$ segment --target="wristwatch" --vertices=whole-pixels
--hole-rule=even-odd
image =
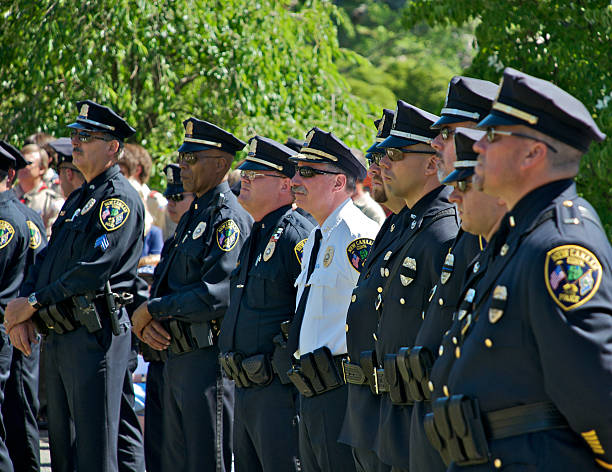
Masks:
[[[37,310],[41,308],[42,305],[39,303],[36,297],[36,293],[34,292],[33,292],[28,296],[27,300],[30,305],[35,309]]]

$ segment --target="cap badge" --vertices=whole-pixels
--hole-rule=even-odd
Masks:
[[[386,115],[383,115],[383,116],[379,123],[377,133],[377,137],[379,137],[382,135],[386,117]]]
[[[308,132],[308,133],[306,136],[306,140],[304,144],[304,147],[309,147],[312,139],[315,133],[314,129]]]
[[[168,167],[166,172],[167,182],[169,184],[174,184],[174,178],[173,174],[172,169],[171,167]]]
[[[193,133],[193,122],[191,121],[189,121],[186,126],[185,130],[187,135],[192,135]]]
[[[332,246],[328,246],[326,250],[323,259],[323,266],[327,268],[331,263],[333,259],[334,253],[334,249]]]
[[[251,156],[252,156],[256,155],[257,149],[257,140],[254,138],[253,138],[250,143],[249,153],[247,153]]]
[[[86,104],[83,104],[80,111],[80,115],[84,117],[85,118],[87,118],[88,112],[88,108],[90,107]]]

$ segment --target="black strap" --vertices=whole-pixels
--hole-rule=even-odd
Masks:
[[[567,428],[569,426],[566,420],[552,402],[540,402],[503,409],[490,412],[483,415],[483,420],[487,433],[488,439],[502,439],[514,436],[559,428]]]
[[[309,282],[310,277],[315,267],[321,243],[322,235],[320,228],[316,228],[313,247],[310,256],[306,279],[306,283],[293,319],[291,323],[291,327],[287,344],[288,352],[292,355],[298,349],[302,322],[304,316],[309,292],[311,286]]]

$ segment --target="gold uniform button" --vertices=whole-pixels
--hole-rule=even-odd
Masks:
[[[573,206],[573,202],[571,200],[567,200],[563,202],[563,205],[567,207],[571,207]]]
[[[448,387],[446,386],[448,385],[444,385],[443,388],[443,392],[446,397],[449,397],[450,396]]]
[[[345,324],[345,332],[348,332],[349,330],[349,325],[347,324]]]
[[[379,286],[377,289],[378,294],[379,293],[382,293],[383,292],[383,288]]]
[[[400,304],[403,304],[401,305],[405,304],[405,300],[404,298],[400,298]]]
[[[439,356],[442,356],[444,351],[444,349],[443,345],[440,345],[439,348]]]
[[[428,385],[428,387],[431,393],[432,392],[434,391],[434,385],[431,380],[430,382],[429,380]]]
[[[390,232],[393,232],[395,228],[395,224],[392,224],[390,230]]]
[[[460,358],[461,352],[460,348],[458,345],[455,349],[455,356],[458,360]]]
[[[351,298],[351,302],[355,302],[356,300],[356,296],[354,293]]]
[[[454,336],[453,335],[452,340],[453,344],[457,345],[458,341],[456,337]]]
[[[372,333],[373,337],[374,340],[377,341],[377,337],[375,333]]]
[[[438,302],[440,306],[443,306],[444,302],[445,301],[441,298],[439,298]]]
[[[493,345],[493,343],[491,339],[490,338],[486,338],[488,339],[485,339],[484,343],[486,347],[491,348]]]
[[[502,467],[502,461],[498,458],[497,457],[494,461],[494,467],[499,469],[500,468]]]
[[[385,273],[385,277],[389,277],[390,272],[388,268],[385,268],[384,273]]]

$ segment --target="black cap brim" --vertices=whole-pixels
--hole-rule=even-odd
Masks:
[[[525,121],[515,118],[509,116],[504,114],[499,114],[493,111],[477,124],[476,128],[485,128],[497,126],[503,126],[528,125]]]
[[[178,150],[178,152],[194,152],[215,149],[215,148],[201,144],[197,143],[188,142],[184,142]]]
[[[258,170],[277,171],[277,169],[275,169],[269,166],[251,161],[247,160],[237,168],[240,170],[254,170],[254,171]]]
[[[393,136],[389,136],[382,142],[378,144],[377,149],[379,150],[382,148],[400,148],[413,145],[422,143],[419,141]]]
[[[462,168],[456,169],[447,176],[441,183],[447,185],[455,182],[465,180],[474,174],[474,167],[466,167]]]
[[[178,195],[183,193],[184,191],[182,184],[170,184],[168,185],[167,185],[166,189],[163,193],[164,196],[167,197],[171,195]]]
[[[475,121],[465,117],[460,116],[448,115],[443,115],[429,128],[434,129],[440,129],[447,125],[459,123],[464,122],[475,122]]]

